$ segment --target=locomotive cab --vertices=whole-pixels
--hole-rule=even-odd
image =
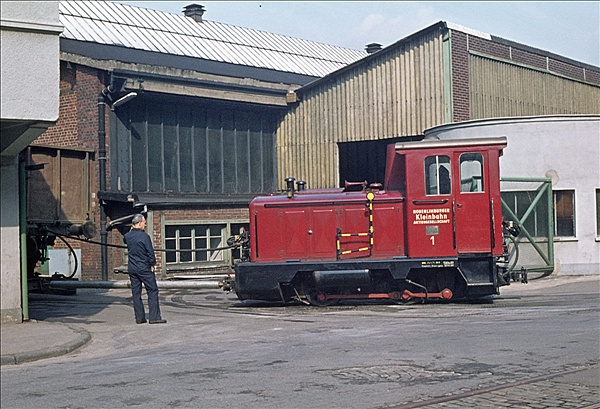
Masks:
[[[502,219],[500,198],[499,159],[506,144],[505,138],[488,138],[459,141],[427,141],[412,143],[398,143],[388,148],[388,165],[386,173],[386,187],[404,190],[407,198],[407,209],[408,257],[420,257],[490,254],[498,256],[502,254],[502,231],[499,225]]]
[[[235,291],[240,299],[280,300],[285,303],[293,300],[316,305],[322,305],[345,299],[390,299],[396,301],[416,299],[448,299],[475,298],[497,293],[500,286],[508,283],[495,263],[502,254],[502,224],[499,171],[499,160],[507,138],[482,138],[470,140],[402,142],[388,146],[384,185],[351,184],[349,189],[303,190],[295,192],[288,177],[288,194],[257,197],[250,205],[250,229],[245,252],[249,257],[236,265]]]

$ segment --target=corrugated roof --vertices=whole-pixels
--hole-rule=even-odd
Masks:
[[[185,16],[111,2],[101,1],[60,1],[60,21],[65,26],[61,37],[72,40],[124,47],[173,55],[184,56],[208,60],[319,77],[323,76],[367,56],[366,52],[226,24],[206,20],[199,22]]]

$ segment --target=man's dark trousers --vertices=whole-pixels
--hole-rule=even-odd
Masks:
[[[129,272],[133,301],[134,310],[136,322],[141,322],[145,321],[145,311],[142,299],[142,282],[146,289],[148,297],[149,317],[150,321],[160,320],[161,318],[158,295],[158,288],[155,275],[152,271],[146,271],[142,272]]]

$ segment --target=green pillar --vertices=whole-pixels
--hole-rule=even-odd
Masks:
[[[21,260],[20,264],[21,278],[21,301],[23,321],[29,321],[28,300],[28,295],[27,258],[27,236],[26,213],[27,208],[26,203],[26,173],[25,162],[19,160],[19,215],[20,237],[20,250]]]

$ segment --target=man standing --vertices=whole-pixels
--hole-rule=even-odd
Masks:
[[[154,272],[154,268],[156,261],[154,250],[150,237],[144,231],[146,224],[146,220],[142,214],[135,214],[132,220],[132,229],[124,235],[124,240],[127,245],[128,251],[128,273],[130,278],[136,324],[141,324],[146,322],[145,311],[141,296],[143,283],[148,296],[149,320],[150,324],[166,323],[167,321],[161,318],[158,294],[158,288]]]

